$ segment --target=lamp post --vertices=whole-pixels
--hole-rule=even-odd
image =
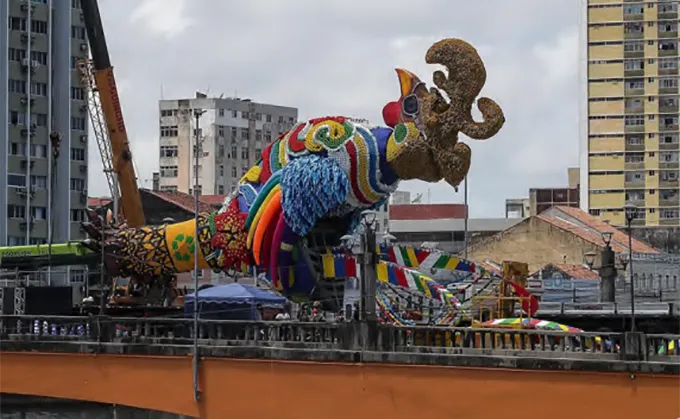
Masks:
[[[611,240],[614,233],[610,231],[606,231],[601,233],[605,246],[601,253],[600,267],[595,269],[598,270],[600,278],[600,302],[615,302],[615,285],[617,274],[617,270],[615,265],[616,261],[615,253],[611,247]],[[592,270],[596,254],[594,252],[589,252],[584,255],[586,263]]]
[[[360,304],[360,320],[370,322],[377,321],[375,297],[376,299],[376,265],[378,261],[376,250],[377,245],[375,229],[377,212],[372,210],[366,210],[362,212],[362,220],[359,227],[360,239],[359,253],[360,263],[360,289],[361,293]],[[345,246],[351,249],[354,242],[354,237],[350,235],[346,235],[340,238]],[[386,234],[385,236],[393,237],[392,235]]]
[[[193,354],[193,382],[194,398],[196,402],[200,399],[199,380],[199,367],[198,340],[199,328],[198,324],[199,312],[199,297],[198,293],[199,283],[199,236],[199,228],[198,224],[199,210],[199,174],[198,170],[201,152],[200,123],[200,117],[207,111],[199,109],[194,109],[195,125],[195,143],[193,148],[194,154],[194,206],[195,212],[194,216],[195,224],[194,253],[194,270],[193,274],[194,292],[194,300],[193,327],[194,331]]]
[[[631,327],[631,332],[636,332],[635,309],[635,301],[634,276],[633,264],[632,247],[632,223],[633,219],[637,218],[637,213],[638,209],[636,205],[630,202],[627,202],[624,207],[628,234],[628,261],[630,284],[630,291]]]

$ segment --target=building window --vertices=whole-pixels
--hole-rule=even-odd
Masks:
[[[45,207],[32,206],[31,209],[31,216],[36,220],[43,220],[47,219],[47,208]]]
[[[24,143],[10,143],[9,148],[9,153],[10,155],[21,156],[25,156],[26,144]]]
[[[86,181],[85,179],[77,178],[71,178],[70,181],[70,190],[72,191],[81,192],[85,190],[86,186]]]
[[[643,4],[639,3],[635,3],[637,4],[628,5],[624,7],[624,15],[635,15],[642,14],[644,13],[644,9]]]
[[[71,160],[78,161],[84,161],[86,160],[85,149],[79,148],[71,148]]]
[[[8,173],[7,176],[7,183],[9,187],[21,188],[25,188],[26,186],[26,175],[24,174],[18,174]]]
[[[48,26],[47,21],[31,19],[31,31],[34,33],[43,34],[47,34],[47,30]]]
[[[19,80],[9,79],[8,82],[8,91],[11,93],[19,93],[26,94],[26,81],[24,80]]]
[[[218,114],[220,117],[224,117],[225,115],[225,110],[221,108],[218,110]]]
[[[661,2],[658,4],[659,10],[658,8],[658,13],[674,13],[678,11],[678,3],[673,1],[669,1],[665,2]]]
[[[84,40],[86,39],[86,32],[84,27],[76,26],[71,26],[71,36],[73,39]]]
[[[249,116],[249,112],[243,111],[241,113],[241,117],[244,119],[249,119],[250,115]]]
[[[628,126],[644,126],[644,116],[640,115],[628,115],[626,116],[625,117],[625,125]]]
[[[163,137],[177,137],[178,135],[178,127],[175,125],[171,126],[161,126],[160,129],[160,136]]]
[[[678,78],[676,77],[663,77],[665,78],[660,78],[660,88],[677,88],[678,86]]]
[[[270,114],[266,114],[266,122],[271,122],[272,120],[272,115]]]
[[[234,165],[233,167],[232,165],[231,176],[233,178],[237,177],[237,169]]]
[[[236,110],[232,110],[232,116],[233,118],[237,118],[238,116],[238,111]]]
[[[9,48],[8,51],[8,60],[13,61],[20,62],[24,59],[26,58],[26,50],[13,48]]]
[[[627,137],[626,141],[628,145],[644,145],[644,140],[643,136],[639,135],[634,135],[636,136],[631,136]]]
[[[243,147],[241,150],[241,159],[244,160],[248,160],[249,158],[249,150],[247,147]]]
[[[37,189],[46,189],[47,185],[47,177],[45,176],[40,176],[32,175],[31,178],[31,186],[32,186]]]
[[[224,193],[224,185],[218,185],[218,193],[219,195],[223,195]]]
[[[635,41],[631,42],[626,42],[624,45],[624,51],[629,52],[644,52],[644,43],[641,41]]]
[[[219,176],[222,177],[224,176],[224,165],[219,165]]]
[[[33,82],[31,84],[31,93],[32,95],[41,96],[46,96],[47,94],[47,83]]]
[[[25,206],[17,205],[8,205],[7,208],[7,217],[13,219],[24,219],[26,216],[26,208]]]
[[[678,152],[663,152],[661,153],[660,154],[660,161],[668,163],[673,163],[678,162]]]
[[[83,88],[79,87],[71,87],[71,99],[78,100],[84,100],[85,98],[85,93]]]
[[[161,177],[166,177],[170,178],[179,176],[178,175],[178,167],[176,166],[160,166],[160,170],[159,172]]]
[[[40,158],[46,158],[47,156],[47,147],[46,145],[36,144],[31,144],[30,150],[31,152],[31,157]]]
[[[245,128],[241,129],[241,139],[245,141],[248,141],[249,139],[249,129]]]
[[[224,126],[219,126],[218,129],[218,134],[216,134],[220,137],[224,137],[225,133],[225,131]]]
[[[644,87],[644,79],[632,79],[627,81],[626,80],[625,87],[627,89],[643,89]]]
[[[268,143],[272,141],[272,135],[271,131],[266,130],[264,134],[264,141]]]
[[[81,131],[85,131],[86,129],[86,122],[85,118],[77,117],[72,117],[71,120],[71,129],[74,130]]]
[[[11,30],[26,31],[26,19],[17,17],[10,17],[9,20],[9,29]]]
[[[178,146],[160,146],[160,156],[161,158],[172,157],[177,157],[178,155]]]
[[[44,238],[39,238],[31,237],[29,240],[30,245],[42,245],[47,243],[47,240]]]
[[[11,246],[21,246],[26,245],[26,241],[25,237],[9,236],[8,237],[8,245]]]
[[[644,153],[627,153],[625,157],[625,162],[628,163],[642,163],[644,160]]]
[[[81,0],[71,0],[72,6],[72,8],[76,9],[80,9],[82,8],[82,4]]]
[[[624,65],[624,69],[627,71],[634,71],[643,70],[644,68],[644,61],[642,60],[626,60]]]
[[[160,187],[160,190],[166,192],[174,192],[178,190],[178,187],[174,185],[164,185]]]
[[[677,51],[678,47],[678,41],[676,40],[660,40],[659,43],[659,50],[664,51]]]

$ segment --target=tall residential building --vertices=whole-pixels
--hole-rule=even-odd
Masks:
[[[164,191],[178,191],[192,194],[195,183],[194,178],[195,157],[192,151],[196,140],[196,110],[206,111],[199,116],[199,134],[201,149],[198,166],[198,185],[201,194],[210,195],[229,194],[249,168],[258,160],[262,150],[282,133],[292,127],[299,117],[297,108],[258,103],[248,99],[230,98],[209,98],[198,92],[196,98],[179,100],[163,100],[159,101],[160,157],[159,190]]]
[[[634,225],[650,227],[663,226],[680,226],[679,159],[678,32],[678,0],[625,1],[619,0],[587,0],[583,29],[584,41],[582,63],[587,82],[582,93],[588,99],[583,101],[582,113],[587,122],[582,126],[581,207],[592,214],[615,225],[625,225],[625,202],[633,202],[639,209]]]
[[[54,244],[83,237],[78,221],[82,220],[87,202],[87,111],[84,94],[75,66],[77,60],[88,55],[88,47],[78,0],[2,0],[0,4],[0,21],[4,23],[0,31],[0,95],[0,246],[46,243],[51,237]],[[57,158],[53,153],[50,141],[50,133],[59,133],[61,140]]]

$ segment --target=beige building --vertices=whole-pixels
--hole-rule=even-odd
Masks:
[[[678,89],[678,1],[662,0],[645,1],[587,0],[584,12],[582,39],[584,43],[581,72],[588,81],[583,84],[581,148],[581,208],[614,225],[625,225],[624,204],[631,201],[640,208],[634,226],[680,226],[679,168]]]

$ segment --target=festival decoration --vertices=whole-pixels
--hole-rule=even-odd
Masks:
[[[397,69],[401,95],[398,100],[385,106],[383,112],[387,127],[367,128],[343,116],[329,116],[298,123],[263,150],[257,163],[242,177],[238,186],[225,201],[222,209],[213,214],[200,214],[197,220],[154,227],[132,228],[104,224],[94,212],[83,225],[90,238],[83,243],[94,251],[105,250],[109,272],[115,275],[135,277],[172,274],[193,270],[195,253],[198,249],[199,266],[219,271],[256,269],[266,273],[273,286],[287,295],[309,293],[326,271],[326,263],[314,262],[311,257],[339,245],[341,236],[354,232],[363,210],[379,208],[403,179],[415,179],[436,183],[443,179],[457,189],[470,167],[470,148],[458,140],[458,132],[474,139],[488,139],[497,133],[505,121],[501,108],[492,99],[480,98],[476,103],[485,120],[475,123],[470,110],[486,80],[484,64],[474,48],[462,40],[446,39],[432,45],[426,55],[426,63],[444,65],[449,72],[435,71],[433,79],[437,88],[427,89],[417,76],[407,70]],[[449,256],[429,254],[422,250],[396,247],[386,250],[389,256],[377,266],[378,280],[418,290],[452,307],[459,303],[444,287],[410,268],[432,259],[433,268],[475,271],[475,266]],[[344,261],[339,265],[333,264],[333,275],[356,275],[355,263]],[[308,247],[312,237],[317,248]]]

